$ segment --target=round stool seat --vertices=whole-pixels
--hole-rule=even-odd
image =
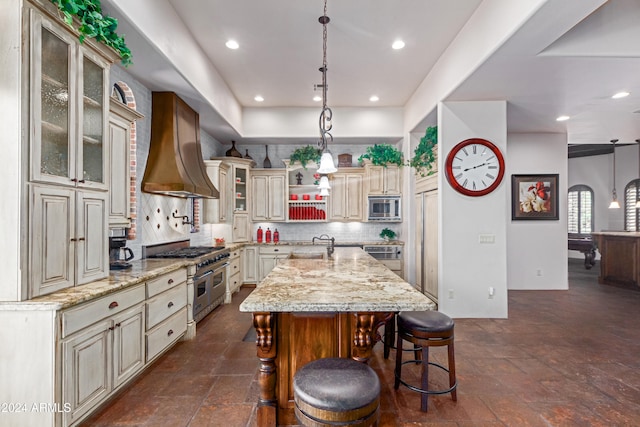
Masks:
[[[348,358],[322,358],[309,363],[297,371],[294,377],[293,384],[295,406],[297,419],[304,425],[370,425],[373,419],[377,420],[377,413],[379,404],[380,384],[378,376],[373,369],[367,365]]]
[[[417,331],[426,333],[431,332],[441,333],[443,332],[452,331],[454,327],[454,321],[448,316],[440,312],[434,311],[420,311],[416,312],[400,312],[397,319],[398,328]]]

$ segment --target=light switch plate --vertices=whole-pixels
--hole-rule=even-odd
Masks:
[[[494,244],[495,242],[495,235],[491,234],[479,234],[479,243],[482,244]]]

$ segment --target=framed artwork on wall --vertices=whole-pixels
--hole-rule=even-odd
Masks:
[[[512,175],[512,220],[559,220],[558,205],[558,174],[539,174],[537,175]]]

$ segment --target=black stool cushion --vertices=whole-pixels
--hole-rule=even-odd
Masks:
[[[415,312],[409,311],[399,313],[397,317],[398,327],[407,330],[414,330],[422,332],[446,332],[452,330],[454,326],[454,322],[451,318],[440,312],[436,311],[417,311]]]
[[[294,393],[301,399],[310,405],[316,408],[330,411],[341,412],[363,407],[370,404],[378,398],[380,391],[380,381],[375,371],[366,364],[347,358],[324,358],[308,363],[296,372],[293,383]]]

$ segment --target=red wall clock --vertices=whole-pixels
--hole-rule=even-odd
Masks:
[[[471,138],[463,141],[454,146],[446,158],[445,167],[446,176],[449,183],[459,193],[469,196],[482,196],[490,193],[496,189],[503,179],[505,166],[503,155],[497,146],[487,140],[478,138]]]

